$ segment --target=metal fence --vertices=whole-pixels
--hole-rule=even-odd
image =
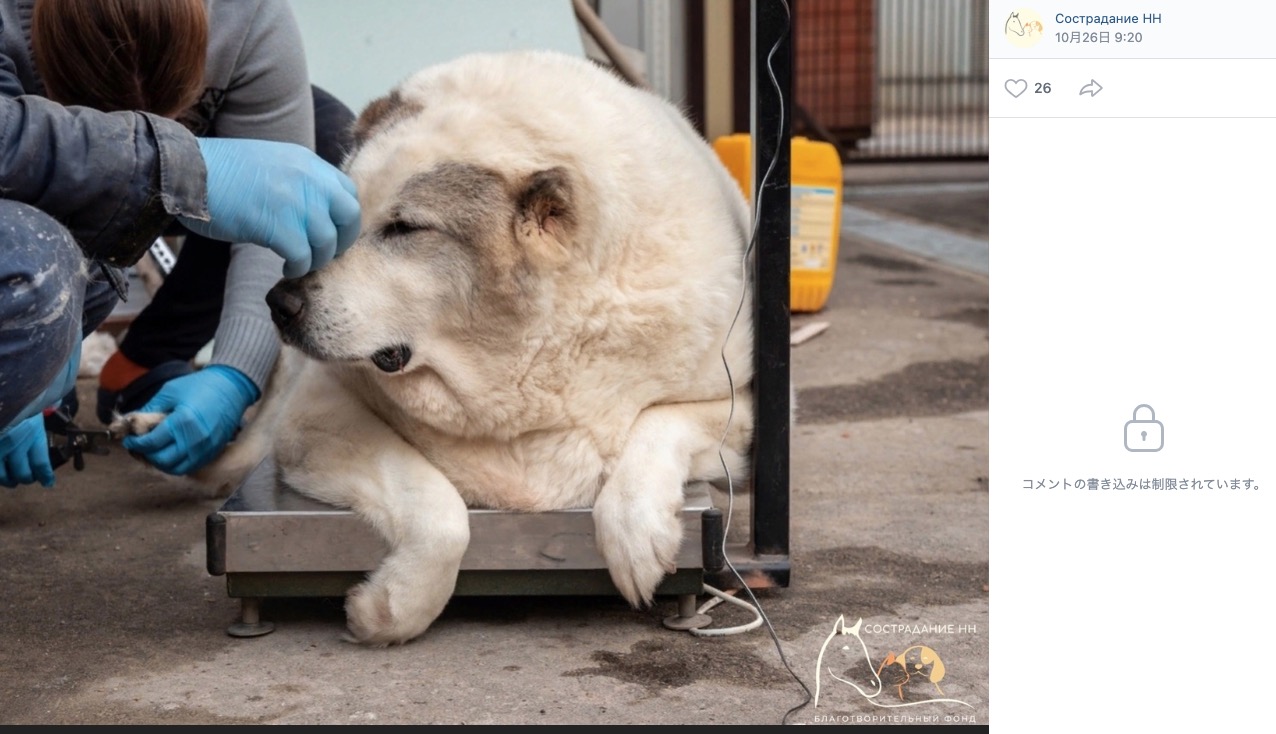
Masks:
[[[987,158],[988,152],[988,0],[794,0],[794,133],[833,141],[847,162],[861,161]]]

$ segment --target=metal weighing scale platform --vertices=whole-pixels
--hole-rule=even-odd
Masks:
[[[736,478],[737,502],[748,508],[747,538],[733,539],[724,533],[722,511],[712,508],[710,486],[702,483],[686,486],[682,518],[685,534],[675,573],[667,575],[657,594],[678,596],[678,614],[665,620],[666,626],[683,630],[694,624],[696,597],[706,584],[721,589],[784,587],[789,586],[789,460],[790,154],[791,106],[780,99],[775,86],[790,100],[792,55],[790,9],[780,0],[755,0],[751,5],[752,26],[753,171],[772,171],[767,177],[755,175],[753,198],[759,211],[754,253],[754,439],[751,476]],[[380,562],[387,550],[381,538],[352,512],[315,502],[278,483],[273,463],[264,461],[207,521],[208,572],[225,576],[229,597],[241,599],[241,618],[227,632],[245,637],[269,633],[274,625],[260,618],[260,600],[273,597],[341,597]],[[462,563],[455,594],[466,596],[519,595],[617,595],[596,544],[590,509],[540,513],[470,510],[471,541]]]
[[[256,636],[273,631],[273,624],[260,619],[260,600],[269,597],[340,597],[378,566],[388,549],[381,537],[352,511],[314,501],[278,481],[273,460],[263,461],[227,501],[207,518],[207,564],[210,575],[225,576],[229,596],[241,599],[241,619],[227,630],[233,636]],[[455,596],[535,595],[608,595],[617,593],[595,541],[592,515],[589,509],[528,513],[470,509],[471,541],[462,560]],[[706,510],[712,538],[721,538],[720,516],[712,509],[709,484],[689,484],[682,514],[684,542],[676,561],[677,573],[667,575],[657,594],[695,597],[702,589],[702,527]]]

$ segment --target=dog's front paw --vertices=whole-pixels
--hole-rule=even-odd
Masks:
[[[149,413],[133,412],[126,414],[115,413],[113,419],[107,429],[116,437],[138,436],[148,434],[168,416],[164,413]]]
[[[627,601],[636,608],[650,604],[664,576],[676,572],[676,560],[682,538],[682,528],[678,515],[682,504],[671,507],[649,496],[628,501],[600,497],[593,513],[599,549],[606,561],[614,584]]]
[[[436,579],[418,576],[409,583],[397,583],[386,574],[378,571],[367,581],[357,585],[348,592],[345,605],[348,632],[346,640],[376,647],[406,643],[424,633],[443,610],[455,586],[455,577],[447,584],[439,585]]]
[[[397,627],[391,607],[389,590],[382,585],[364,582],[351,589],[348,593],[345,604],[348,633],[346,637],[348,641],[379,647],[405,642],[420,633],[423,629],[410,633]]]

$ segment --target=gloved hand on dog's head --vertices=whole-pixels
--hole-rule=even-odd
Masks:
[[[191,231],[214,239],[231,242],[253,242],[273,250],[285,260],[284,277],[296,278],[326,265],[355,241],[360,230],[360,209],[355,186],[347,176],[304,147],[295,144],[256,140],[203,138],[197,140],[207,168],[208,222],[179,216],[179,221]]]
[[[260,396],[260,389],[240,371],[225,365],[211,365],[191,374],[176,378],[165,384],[150,401],[136,412],[141,413],[168,413],[167,417],[146,435],[125,437],[123,444],[128,451],[139,454],[156,467],[170,475],[186,475],[201,468],[213,460],[234,436],[239,427],[244,413]]]

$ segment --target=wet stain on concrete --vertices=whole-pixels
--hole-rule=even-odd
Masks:
[[[741,643],[733,640],[716,640],[710,645],[684,632],[675,637],[640,641],[631,646],[629,652],[596,651],[590,656],[596,667],[576,669],[562,673],[564,677],[604,676],[643,686],[649,693],[658,695],[662,690],[686,686],[701,680],[711,680],[748,687],[759,688],[791,682],[791,678],[786,671],[763,661]],[[728,626],[732,623],[715,621],[715,626]]]
[[[988,403],[988,359],[987,355],[974,362],[955,360],[916,363],[867,383],[816,387],[800,390],[798,397],[798,423],[803,424],[821,424],[898,417],[918,417],[946,415],[975,410],[986,410]]]
[[[873,282],[880,285],[893,286],[918,286],[933,287],[938,285],[936,281],[922,278],[889,278],[876,280]]]
[[[987,596],[988,564],[983,562],[928,561],[876,547],[847,546],[791,556],[793,583],[792,588],[756,590],[758,600],[781,641],[793,640],[817,628],[831,627],[840,615],[853,619],[895,614],[902,605],[931,606],[956,605]],[[792,678],[777,660],[763,659],[752,635],[714,640],[712,645],[685,634],[637,642],[626,652],[599,650],[591,654],[592,667],[569,670],[564,677],[603,676],[640,685],[653,695],[704,680],[721,681],[752,688],[793,684]],[[715,628],[747,623],[749,614],[723,605],[713,610]],[[929,620],[938,623],[964,623],[968,620]]]
[[[928,561],[876,547],[842,547],[795,555],[791,558],[793,579],[791,589],[760,592],[759,599],[779,636],[791,639],[816,627],[832,625],[840,614],[851,620],[895,613],[902,605],[925,606],[956,605],[987,596],[988,564],[983,562]],[[960,623],[964,620],[932,620],[936,622]]]
[[[976,307],[963,309],[933,317],[937,320],[949,321],[967,324],[982,328],[986,330],[989,328],[989,312],[987,307]]]
[[[916,273],[926,271],[926,267],[908,260],[869,254],[860,254],[853,257],[842,258],[844,263],[863,265],[878,270],[893,272],[905,272]]]

